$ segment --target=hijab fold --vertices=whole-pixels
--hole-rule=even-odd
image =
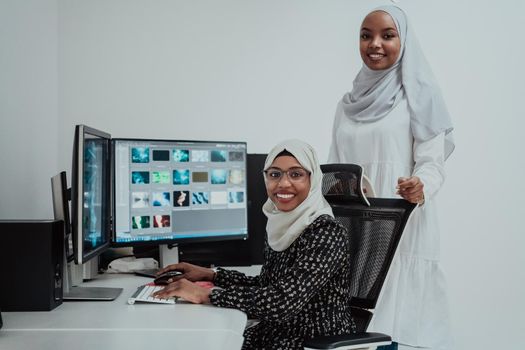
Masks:
[[[397,28],[401,44],[399,56],[393,66],[384,70],[372,70],[364,64],[355,79],[352,91],[344,95],[342,99],[342,104],[345,115],[352,120],[366,123],[378,121],[388,115],[391,110],[405,97],[408,102],[408,107],[411,118],[411,126],[413,135],[416,140],[421,142],[426,141],[440,134],[445,132],[445,160],[452,153],[455,147],[452,133],[453,125],[441,92],[428,63],[425,58],[414,32],[408,22],[406,14],[398,6],[383,6],[375,9],[371,12],[380,11],[388,13],[392,18]]]
[[[266,159],[264,166],[265,170],[269,168],[280,153],[285,150],[289,152],[294,156],[304,169],[310,172],[310,189],[308,195],[304,201],[291,211],[285,212],[278,210],[269,197],[263,206],[263,211],[268,219],[266,226],[269,246],[276,251],[283,251],[287,249],[315,219],[322,215],[326,214],[333,217],[332,209],[322,194],[322,174],[319,162],[315,151],[311,146],[300,140],[288,140],[280,143],[271,150]]]

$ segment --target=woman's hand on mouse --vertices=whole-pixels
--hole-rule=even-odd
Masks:
[[[177,281],[182,279],[186,279],[190,281],[213,281],[214,279],[215,273],[212,269],[199,266],[183,262],[182,263],[172,264],[160,270],[157,274],[157,277],[163,273],[174,270],[180,271],[182,274],[174,277],[169,280],[169,282],[173,281]]]
[[[186,279],[182,278],[169,284],[163,289],[154,293],[153,296],[159,298],[167,298],[175,296],[182,298],[187,301],[192,303],[201,304],[210,304],[209,296],[211,292],[211,289],[199,286],[192,282]]]

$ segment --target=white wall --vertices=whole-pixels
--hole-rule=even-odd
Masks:
[[[10,1],[0,0],[0,184],[0,219],[49,218],[53,215],[50,204],[50,177],[56,172],[58,161],[57,152],[58,122],[57,79],[57,2],[49,0],[36,0]]]
[[[115,137],[134,137],[247,140],[250,152],[267,152],[272,145],[285,138],[298,137],[310,142],[318,151],[322,160],[327,158],[333,112],[338,99],[351,88],[352,81],[361,64],[357,50],[358,29],[363,15],[374,6],[387,2],[364,0],[275,0],[257,1],[237,0],[149,1],[129,0],[95,1],[67,0],[51,1],[0,1],[0,23],[16,35],[0,34],[2,51],[7,45],[9,56],[0,55],[1,65],[0,93],[2,125],[0,145],[14,153],[2,152],[0,217],[20,216],[38,216],[50,212],[48,182],[51,173],[70,167],[73,126],[79,122],[111,133]],[[433,1],[407,0],[399,2],[407,11],[441,86],[455,123],[457,147],[447,164],[448,180],[440,195],[443,264],[449,283],[451,309],[458,349],[523,349],[525,342],[518,334],[524,328],[525,261],[522,219],[525,215],[524,194],[525,163],[523,134],[525,119],[517,104],[524,94],[523,43],[521,27],[525,21],[525,6],[521,0],[467,2],[454,0]],[[27,102],[28,88],[33,97]]]

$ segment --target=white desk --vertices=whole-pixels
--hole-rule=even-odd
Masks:
[[[245,314],[235,309],[218,308],[210,305],[195,305],[187,303],[181,303],[173,305],[145,304],[128,305],[127,300],[140,285],[148,282],[152,279],[122,274],[117,275],[105,274],[95,280],[82,284],[85,286],[122,287],[124,292],[113,302],[66,302],[50,312],[2,312],[4,326],[0,331],[0,349],[5,350],[33,349],[46,350],[74,349],[79,350],[125,350],[162,348],[171,350],[206,349],[240,349],[243,341],[243,333],[247,319]]]

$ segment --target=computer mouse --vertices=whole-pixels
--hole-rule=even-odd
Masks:
[[[178,276],[182,274],[183,273],[177,270],[170,270],[158,276],[154,279],[154,284],[157,285],[165,285],[169,283],[168,280],[171,278]]]

